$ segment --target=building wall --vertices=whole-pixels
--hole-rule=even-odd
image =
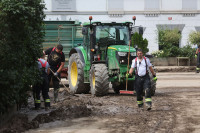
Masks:
[[[44,19],[48,21],[55,20],[59,21],[64,20],[75,20],[81,22],[88,22],[88,18],[91,14],[93,17],[93,21],[111,22],[115,21],[117,22],[132,21],[132,16],[136,16],[137,18],[136,22],[136,26],[141,26],[145,27],[145,29],[143,37],[147,38],[149,42],[148,46],[150,50],[150,53],[154,51],[158,50],[157,31],[157,25],[174,25],[178,27],[182,26],[181,30],[182,36],[180,44],[180,48],[188,44],[188,36],[190,32],[195,30],[195,27],[200,27],[200,0],[94,0],[59,0],[62,2],[65,1],[69,7],[69,8],[62,11],[55,11],[55,1],[60,1],[58,0],[44,0],[46,7],[45,14],[48,16]],[[171,16],[172,20],[168,20]]]

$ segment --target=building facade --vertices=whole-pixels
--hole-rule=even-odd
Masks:
[[[141,26],[145,27],[143,37],[147,39],[149,42],[148,48],[149,46],[150,53],[154,51],[158,50],[158,28],[161,26],[170,29],[178,28],[182,35],[180,42],[180,48],[188,44],[188,36],[191,31],[200,31],[200,0],[43,0],[46,7],[45,13],[46,15],[45,21],[70,21],[89,22],[88,17],[92,15],[93,17],[93,21],[110,22],[117,22],[132,21],[132,17],[136,15],[136,21],[135,26]]]

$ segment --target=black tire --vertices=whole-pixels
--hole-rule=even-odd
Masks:
[[[70,92],[72,94],[78,94],[85,93],[89,93],[90,88],[89,85],[84,83],[84,69],[82,61],[81,61],[79,56],[78,53],[75,53],[71,55],[69,59],[68,72],[68,77]],[[74,70],[71,70],[72,69]]]
[[[119,85],[115,85],[113,82],[113,89],[116,94],[119,94],[120,92],[120,90],[126,90],[126,82],[122,83]],[[130,91],[134,91],[134,81],[128,81],[128,83],[127,90]]]
[[[109,89],[109,82],[108,78],[109,80],[108,72],[107,68],[105,64],[93,64],[90,71],[90,82],[91,94],[97,96],[103,96],[107,94]]]
[[[151,84],[151,89],[150,87],[151,91],[151,96],[154,96],[155,95],[156,85],[156,81],[153,80],[153,76],[151,72],[149,71],[150,80]],[[154,69],[154,73],[155,71],[154,66],[151,67]]]
[[[120,85],[115,85],[114,82],[112,87],[115,93],[115,94],[119,94],[120,90],[122,90],[122,87],[124,86]]]

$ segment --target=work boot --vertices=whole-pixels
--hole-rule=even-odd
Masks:
[[[48,111],[50,108],[51,107],[45,107],[45,111]]]
[[[59,100],[58,99],[58,91],[60,90],[57,89],[55,90],[54,91],[54,101],[56,104]]]
[[[151,103],[146,103],[147,111],[151,110]]]
[[[200,70],[197,66],[196,71],[196,73],[199,73],[199,69]]]
[[[142,110],[144,109],[144,108],[143,104],[138,104],[138,108]]]
[[[40,103],[35,103],[35,110],[39,110],[40,108]]]

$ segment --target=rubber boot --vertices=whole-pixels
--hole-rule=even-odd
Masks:
[[[199,73],[199,68],[197,66],[196,71],[196,73]]]
[[[151,110],[151,108],[152,104],[150,102],[146,102],[147,111]]]
[[[142,110],[144,109],[144,108],[143,104],[138,104],[138,108]]]
[[[40,109],[40,105],[42,104],[39,103],[35,103],[35,109],[38,110]]]
[[[45,99],[45,109],[47,112],[50,108],[50,99]]]
[[[59,100],[58,99],[58,93],[59,89],[55,89],[54,92],[54,101],[56,104]]]

